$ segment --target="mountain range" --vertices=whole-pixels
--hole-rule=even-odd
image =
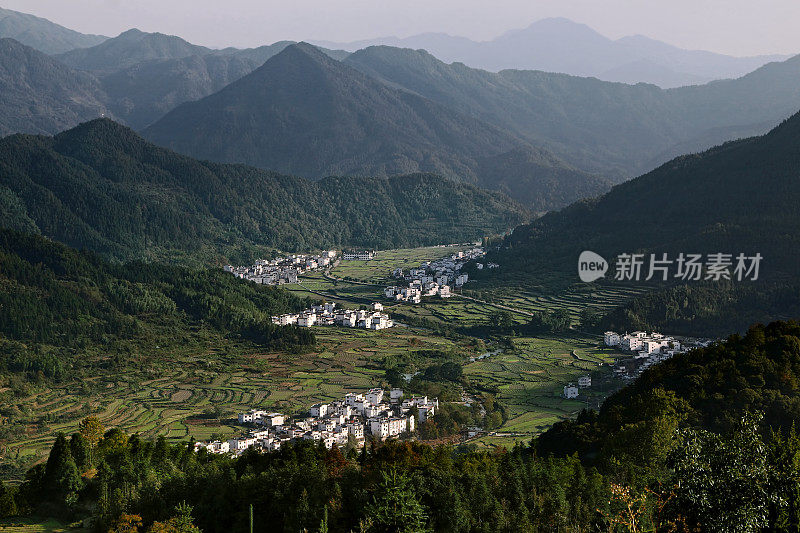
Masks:
[[[145,137],[155,143],[195,157],[224,162],[237,162],[314,178],[335,175],[380,176],[416,172],[434,172],[448,178],[511,192],[515,198],[540,211],[607,189],[605,181],[570,167],[553,155],[532,146],[513,134],[404,90],[394,89],[328,56],[309,44],[301,43],[287,47],[255,71],[207,98],[181,105],[142,132]],[[496,164],[503,164],[502,174]]]
[[[703,150],[732,139],[762,134],[800,108],[800,56],[778,63],[771,63],[739,79],[717,81],[701,86],[664,90],[645,84],[631,85],[536,71],[507,70],[497,73],[472,68],[456,63],[449,65],[424,51],[380,46],[363,49],[348,56],[344,62],[391,86],[404,89],[512,132],[527,141],[552,151],[576,167],[619,181],[647,171],[679,154]]]
[[[53,134],[103,114],[138,129],[151,140],[196,158],[245,164],[315,178],[331,175],[381,176],[414,172],[429,172],[508,193],[534,211],[548,211],[605,192],[609,186],[649,170],[679,154],[700,151],[729,140],[764,133],[800,107],[800,57],[766,65],[741,78],[667,90],[645,84],[630,85],[539,71],[505,70],[496,73],[441,61],[425,51],[379,46],[348,53],[286,42],[245,50],[204,48],[173,36],[131,30],[99,44],[50,57],[8,39],[0,40],[0,77],[5,105],[0,110],[0,135],[17,132]]]
[[[549,18],[538,21],[523,29],[510,31],[492,40],[481,42],[440,33],[427,33],[404,38],[387,37],[344,43],[313,41],[321,46],[356,51],[370,46],[385,45],[402,48],[423,49],[447,63],[459,62],[472,67],[497,72],[505,69],[538,70],[633,84],[641,82],[654,84],[664,88],[701,84],[717,79],[739,77],[769,62],[784,60],[788,56],[772,55],[748,57],[735,57],[698,50],[686,50],[640,35],[611,40],[589,27],[564,18]]]
[[[12,38],[47,54],[54,54],[66,52],[73,49],[94,46],[103,42],[108,37],[83,34],[56,24],[39,17],[6,9],[0,7],[0,38]]]
[[[77,248],[87,248],[114,259],[159,259],[172,262],[198,260],[209,262],[252,260],[256,250],[283,249],[309,249],[334,246],[396,247],[466,241],[506,230],[528,219],[529,212],[505,196],[429,175],[400,176],[389,179],[329,178],[316,182],[238,165],[223,165],[197,161],[148,143],[131,130],[108,119],[96,119],[53,137],[14,135],[0,140],[0,220],[3,226],[22,231],[35,232]]]

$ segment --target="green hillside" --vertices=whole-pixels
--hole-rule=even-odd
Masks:
[[[51,134],[73,126],[80,122],[93,119],[109,112],[105,93],[97,80],[89,74],[75,71],[44,54],[9,38],[0,38],[0,136],[18,132],[41,134]]]
[[[621,253],[666,254],[674,261],[680,253],[762,254],[758,283],[719,284],[689,289],[665,289],[617,312],[604,323],[623,329],[642,327],[672,328],[688,334],[719,334],[725,331],[740,331],[752,321],[784,318],[799,309],[797,267],[800,263],[800,218],[796,207],[800,198],[800,115],[795,115],[764,136],[729,143],[700,154],[680,157],[643,176],[618,186],[597,200],[581,202],[515,229],[492,255],[492,260],[502,265],[492,282],[502,284],[552,283],[558,285],[577,283],[577,258],[583,250],[595,251],[612,263],[605,284],[622,283],[614,280],[614,259]],[[667,286],[681,281],[670,278]]]
[[[164,348],[212,333],[232,336],[277,349],[296,348],[314,343],[314,335],[308,330],[272,326],[270,314],[304,309],[308,302],[282,290],[239,280],[221,270],[191,270],[179,267],[140,263],[110,264],[91,252],[81,252],[37,236],[0,229],[0,281],[4,289],[0,293],[0,363],[5,371],[40,373],[51,380],[73,379],[94,366],[133,364],[126,357],[139,359],[158,351],[159,344]]]
[[[345,245],[383,248],[468,241],[511,228],[528,218],[525,210],[504,196],[428,175],[401,176],[389,179],[331,178],[315,182],[242,166],[213,164],[194,160],[147,143],[131,130],[109,120],[95,120],[51,138],[16,135],[0,140],[0,176],[2,217],[14,229],[29,230],[33,225],[44,235],[78,248],[87,248],[116,259],[159,259],[171,262],[199,259],[206,262],[247,261],[268,249],[305,250]]]

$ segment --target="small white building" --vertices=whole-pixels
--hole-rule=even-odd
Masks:
[[[620,343],[620,335],[615,332],[611,331],[604,332],[604,342],[606,346],[618,346]]]
[[[579,390],[578,387],[571,383],[567,384],[569,385],[564,386],[563,393],[564,398],[570,399],[577,398],[579,394]]]
[[[326,416],[328,412],[328,404],[320,403],[312,406],[309,410],[309,414],[313,417],[322,418]]]
[[[590,374],[585,376],[583,376],[578,379],[578,387],[581,388],[587,388],[591,387],[592,381]]]

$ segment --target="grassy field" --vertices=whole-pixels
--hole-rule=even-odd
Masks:
[[[301,355],[263,352],[252,345],[213,335],[199,343],[178,343],[132,370],[107,373],[51,387],[34,387],[29,396],[9,399],[30,421],[22,435],[14,435],[3,443],[2,460],[18,470],[43,459],[57,431],[74,432],[78,421],[89,413],[96,413],[107,427],[117,426],[150,438],[162,434],[174,441],[238,433],[234,418],[237,411],[257,407],[292,413],[303,411],[314,403],[341,397],[345,392],[364,390],[382,383],[384,371],[379,364],[383,357],[413,350],[436,349],[463,354],[464,373],[475,387],[496,392],[499,400],[506,408],[509,420],[494,434],[473,441],[483,446],[508,445],[529,438],[588,405],[595,405],[616,385],[607,380],[608,364],[618,355],[599,345],[601,338],[574,333],[556,338],[513,337],[512,347],[485,359],[469,361],[479,355],[476,340],[459,334],[446,339],[425,328],[401,326],[380,332],[333,327],[315,328],[319,343],[315,350]],[[486,325],[499,304],[521,310],[513,316],[519,324],[530,319],[522,312],[545,309],[567,308],[575,315],[586,305],[603,309],[620,303],[631,294],[595,288],[545,296],[525,292],[495,291],[488,295],[493,303],[467,300],[459,297],[425,300],[421,305],[387,303],[388,312],[427,319],[428,323],[468,327]],[[394,267],[411,268],[425,261],[446,256],[464,247],[433,247],[410,250],[380,251],[373,261],[344,261],[328,276],[318,271],[302,277],[302,284],[285,286],[289,290],[351,307],[382,300],[382,289]],[[589,372],[597,384],[578,401],[561,399],[562,386]]]
[[[4,519],[0,521],[0,533],[64,533],[68,532],[81,533],[87,532],[88,529],[70,527],[52,518],[43,519],[27,518]]]

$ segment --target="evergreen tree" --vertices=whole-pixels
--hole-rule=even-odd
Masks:
[[[417,499],[410,485],[409,479],[403,474],[394,469],[388,472],[381,472],[382,480],[375,489],[376,493],[372,501],[365,510],[366,520],[370,524],[372,531],[392,533],[414,533],[427,531],[426,524],[427,517],[424,508]]]
[[[44,487],[47,492],[65,502],[69,502],[81,487],[81,479],[76,464],[72,457],[69,445],[64,434],[59,432],[45,466],[44,477]]]
[[[70,439],[70,451],[77,467],[80,472],[84,472],[91,467],[91,450],[87,441],[80,433],[74,433]]]

